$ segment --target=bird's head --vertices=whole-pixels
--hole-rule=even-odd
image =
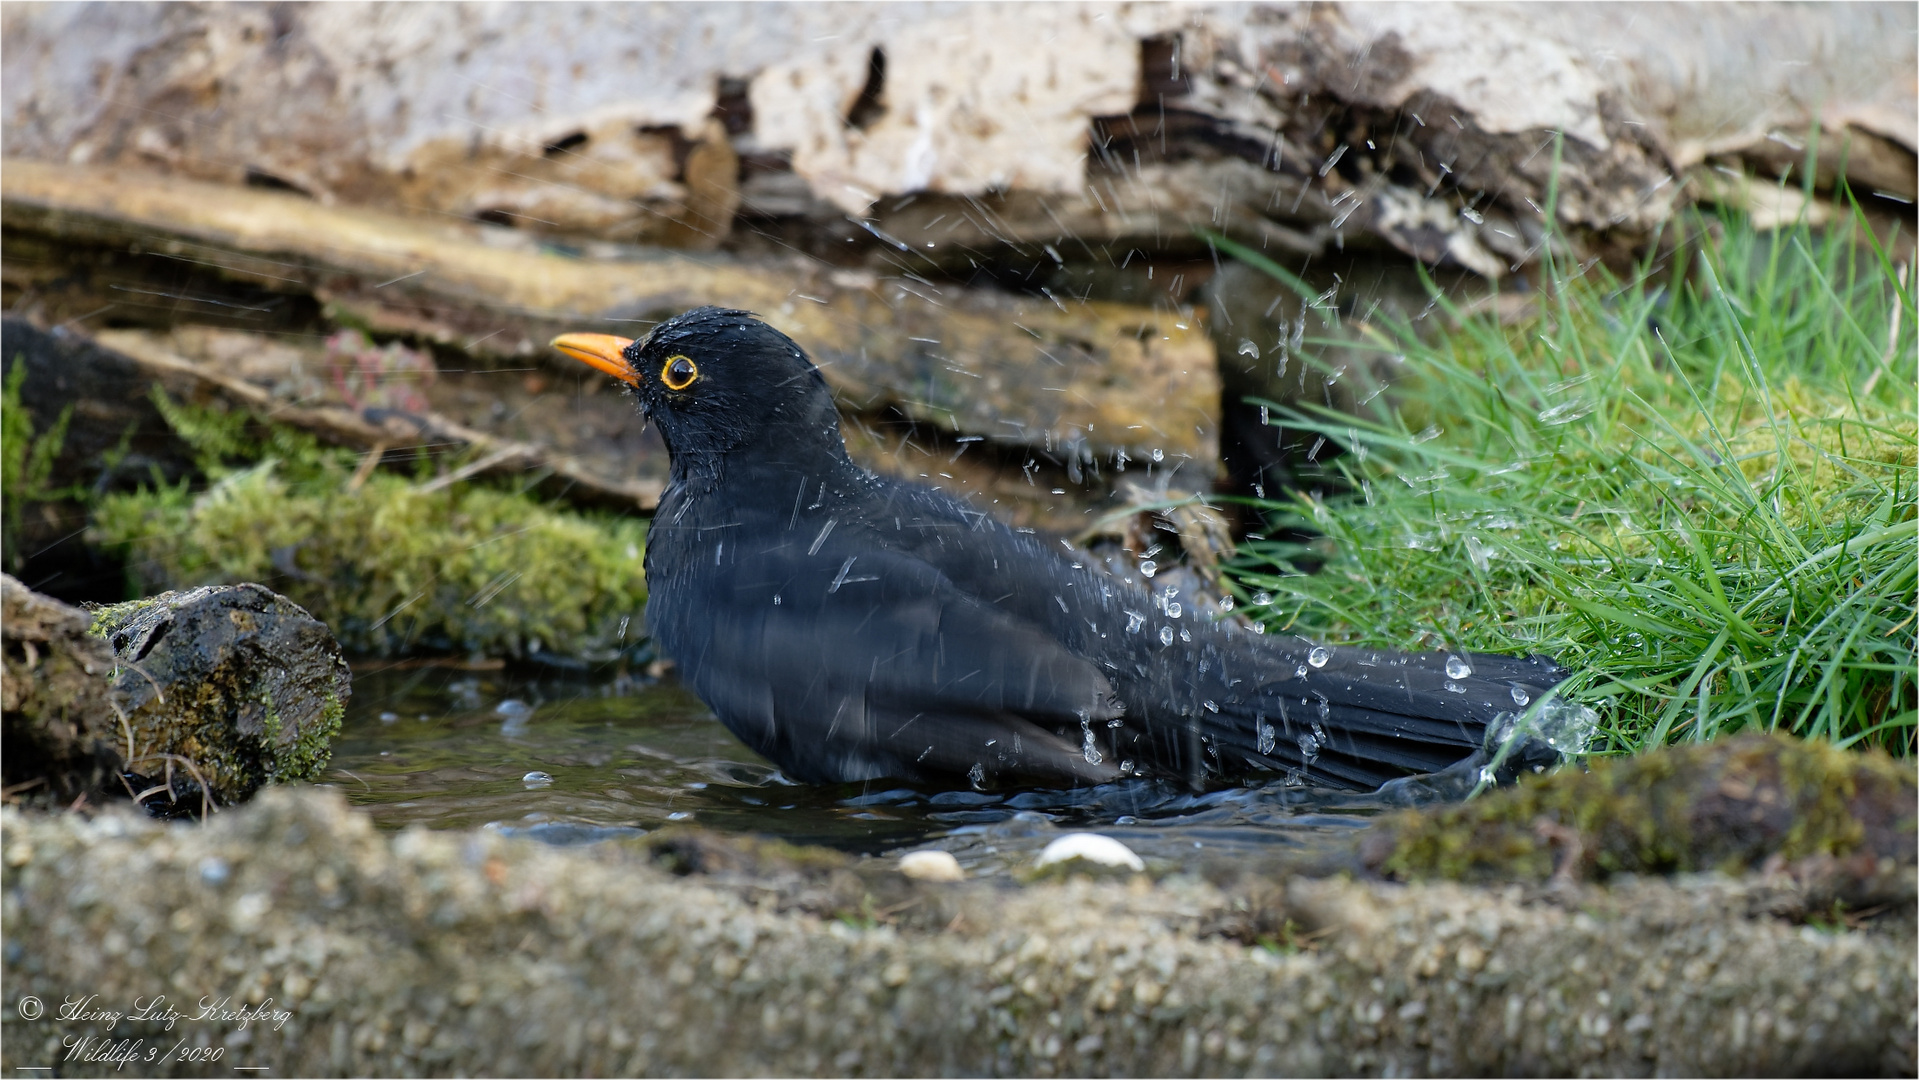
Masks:
[[[643,412],[658,427],[677,468],[716,465],[718,458],[743,445],[757,443],[770,447],[777,458],[821,448],[843,458],[837,413],[821,374],[797,343],[746,311],[703,306],[666,320],[638,341],[605,334],[564,334],[550,342],[554,347],[631,385]]]

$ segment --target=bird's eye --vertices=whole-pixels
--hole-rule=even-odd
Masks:
[[[698,376],[698,366],[686,355],[676,355],[669,358],[662,367],[660,377],[662,382],[668,389],[676,391],[684,390],[693,383]]]

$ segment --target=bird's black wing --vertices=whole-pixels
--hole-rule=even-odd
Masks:
[[[665,605],[648,616],[653,629],[697,691],[736,735],[798,779],[819,782],[882,777],[1061,784],[1106,781],[1118,775],[1116,764],[1088,747],[1084,734],[1124,711],[1103,674],[1042,629],[970,596],[924,560],[881,547],[873,538],[847,528],[830,544],[785,543],[747,552],[655,594]]]

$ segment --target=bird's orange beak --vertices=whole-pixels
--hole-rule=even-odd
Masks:
[[[624,350],[633,343],[631,339],[606,334],[588,333],[570,333],[561,335],[551,340],[550,345],[570,356],[634,386],[639,386],[639,378],[623,356]]]

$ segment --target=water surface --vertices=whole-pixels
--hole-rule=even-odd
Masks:
[[[692,694],[672,682],[563,678],[519,671],[470,671],[444,667],[368,669],[355,670],[354,691],[328,780],[387,829],[416,824],[445,829],[490,827],[555,843],[576,843],[635,835],[680,821],[875,855],[919,846],[949,849],[974,873],[991,873],[1022,863],[1062,831],[1085,827],[1113,836],[1161,867],[1274,850],[1273,845],[1328,846],[1384,807],[1374,798],[1274,782],[1196,795],[1175,784],[1138,779],[1074,791],[936,791],[883,782],[819,787],[794,783],[735,739]]]

